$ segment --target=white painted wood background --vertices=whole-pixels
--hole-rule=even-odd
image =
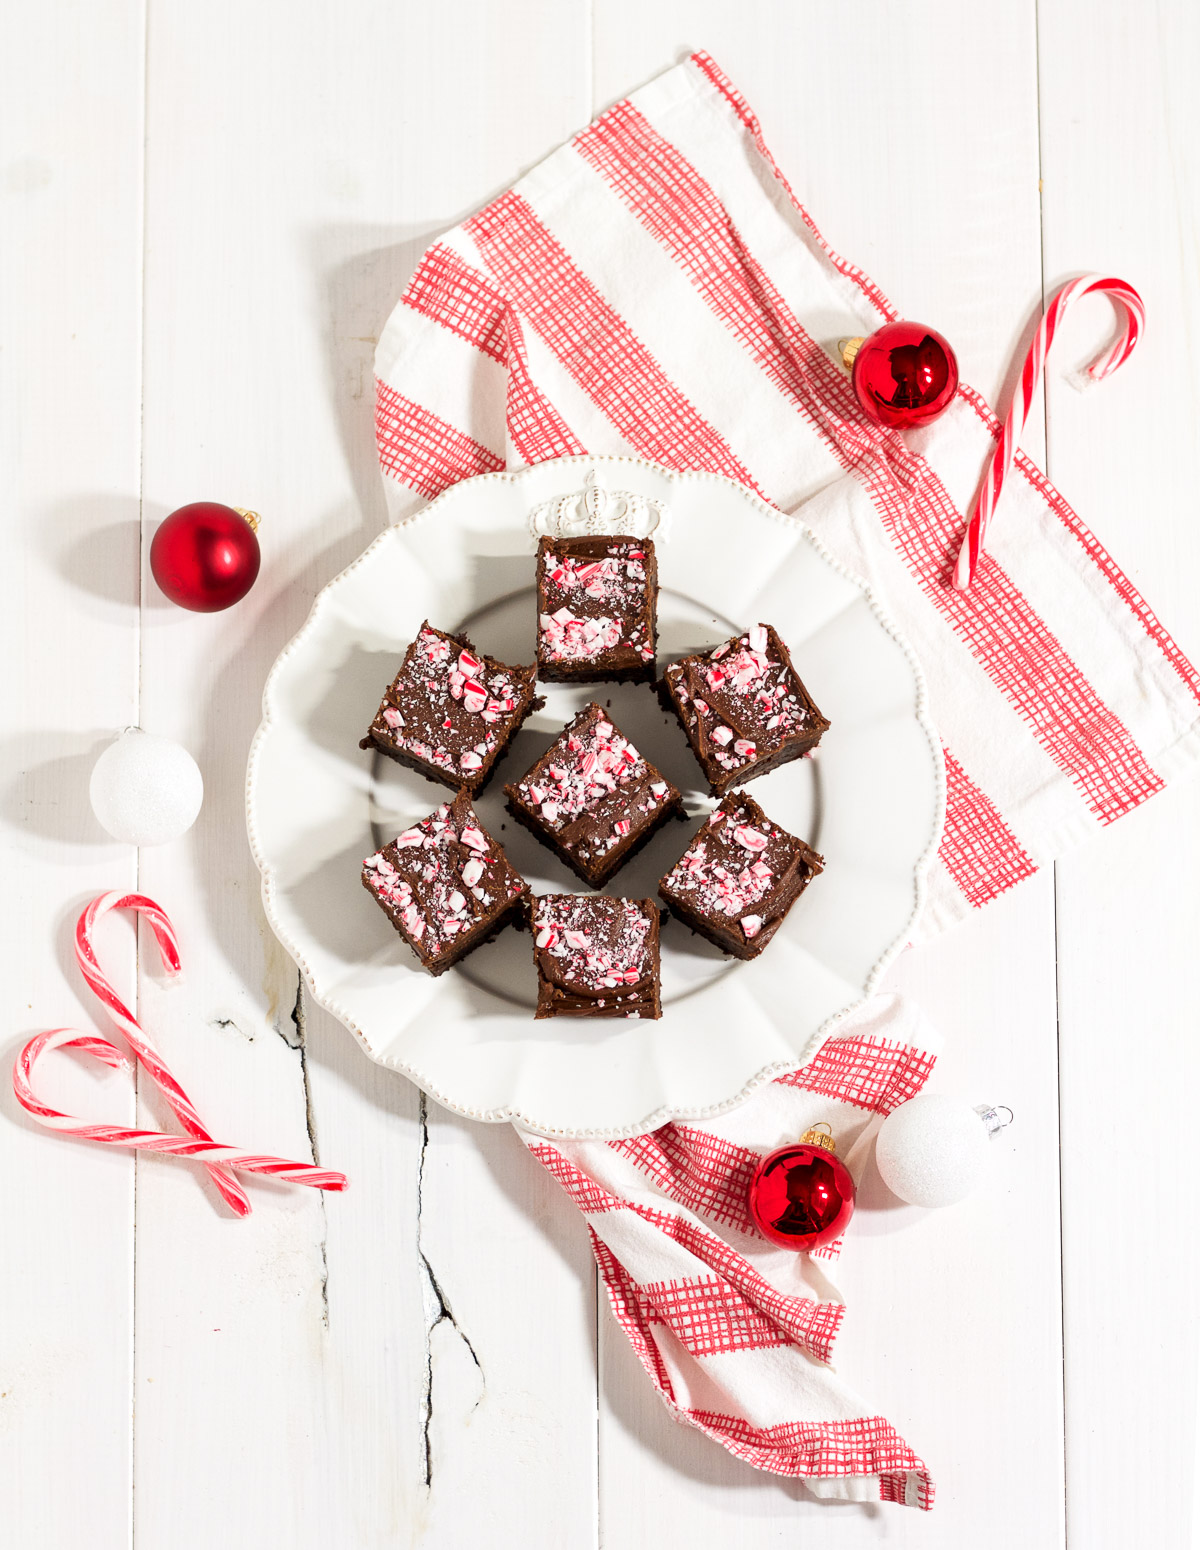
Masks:
[[[1200,15],[1187,0],[870,3],[866,0],[464,0],[434,8],[413,1],[46,0],[5,7],[0,65],[0,384],[4,724],[0,728],[0,810],[5,856],[0,968],[4,1062],[33,1029],[95,1016],[70,960],[69,928],[88,895],[134,882],[167,905],[181,932],[187,983],[166,993],[122,922],[107,928],[107,950],[218,1135],[345,1168],[354,1186],[343,1199],[252,1183],[254,1217],[230,1221],[194,1169],[52,1140],[0,1097],[0,1541],[14,1550],[352,1550],[391,1547],[913,1546],[958,1550],[1197,1546],[1196,1129],[1200,826],[1196,787],[1178,787],[895,971],[949,1037],[936,1086],[1017,1111],[992,1181],[969,1205],[860,1230],[840,1272],[850,1303],[837,1364],[929,1461],[939,1484],[935,1513],[814,1503],[801,1489],[758,1474],[668,1419],[603,1308],[578,1215],[510,1133],[427,1110],[413,1087],[368,1063],[347,1033],[297,999],[297,972],[264,927],[242,820],[242,774],[266,670],[323,585],[383,524],[370,425],[373,341],[423,247],[613,100],[695,47],[707,47],[757,108],[775,153],[832,243],[956,343],[966,378],[996,399],[1044,288],[1083,268],[1116,271],[1144,290],[1151,329],[1133,365],[1101,391],[1075,396],[1062,381],[1108,324],[1103,303],[1076,311],[1051,371],[1046,418],[1026,439],[1195,659],[1200,653],[1200,534],[1194,509],[1200,411]],[[187,840],[138,855],[103,838],[86,803],[89,764],[117,729],[132,722],[184,741],[205,770],[207,805]],[[166,605],[145,573],[146,537],[170,508],[204,497],[262,512],[265,570],[249,600],[226,616],[193,616]],[[64,1058],[46,1080],[68,1108],[131,1120],[132,1090]]]

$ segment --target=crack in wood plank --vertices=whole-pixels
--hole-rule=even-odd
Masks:
[[[479,1373],[480,1391],[471,1410],[477,1409],[486,1392],[486,1376],[472,1342],[458,1322],[447,1297],[424,1249],[423,1242],[423,1217],[425,1166],[429,1136],[427,1096],[422,1092],[420,1096],[419,1119],[421,1139],[417,1180],[417,1251],[423,1274],[423,1298],[426,1314],[424,1391],[422,1399],[423,1483],[427,1489],[431,1489],[433,1472],[432,1431],[434,1384],[433,1357],[433,1334],[441,1324],[448,1323],[462,1343]]]
[[[290,1017],[294,1030],[294,1043],[281,1028],[276,1028],[286,1044],[299,1052],[307,1133],[313,1164],[320,1166],[319,1144],[308,1064],[306,1028],[306,1016],[303,998],[303,977],[298,972],[296,997]],[[330,1321],[328,1239],[328,1216],[324,1191],[317,1191],[321,1214],[322,1225],[319,1246],[321,1261],[321,1284],[322,1322],[327,1331]]]
[[[222,1029],[232,1029],[249,1042],[254,1042],[254,1034],[246,1031],[233,1018],[216,1018],[210,1020],[210,1026]]]

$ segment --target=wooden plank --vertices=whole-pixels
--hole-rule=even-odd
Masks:
[[[1071,1545],[1099,1550],[1128,1543],[1183,1545],[1197,1534],[1192,1493],[1176,1484],[1194,1478],[1197,1406],[1196,1245],[1189,1228],[1196,1177],[1190,1110],[1200,1078],[1196,1011],[1188,987],[1200,926],[1200,817],[1194,783],[1171,790],[1058,867],[1061,1032],[1068,1521]],[[1093,393],[1076,394],[1063,374],[1086,361],[1111,323],[1105,302],[1077,308],[1047,377],[1052,429],[1049,471],[1195,661],[1200,660],[1200,535],[1190,517],[1198,443],[1197,276],[1192,235],[1200,210],[1194,81],[1200,64],[1200,17],[1184,3],[1110,16],[1096,29],[1094,13],[1069,0],[1039,6],[1047,285],[1084,270],[1104,269],[1130,279],[1146,298],[1150,326],[1136,356],[1120,375]],[[1123,1478],[1151,1483],[1137,1492],[1111,1489],[1117,1462]],[[1136,1275],[1113,1274],[1123,1250],[1136,1255]],[[1134,1151],[1112,1158],[1116,1136],[1129,1137]]]
[[[199,7],[154,0],[149,51],[146,479],[149,524],[186,499],[218,498],[261,511],[265,569],[251,597],[228,614],[195,617],[162,605],[147,582],[143,723],[184,741],[199,757],[208,786],[204,812],[188,841],[143,857],[143,882],[177,916],[189,968],[186,988],[145,999],[200,1107],[221,1135],[346,1169],[353,1188],[342,1198],[252,1184],[256,1212],[247,1222],[226,1220],[189,1169],[148,1164],[141,1171],[138,1206],[137,1535],[144,1544],[208,1545],[219,1539],[292,1548],[465,1543],[485,1536],[497,1509],[537,1524],[541,1543],[589,1544],[595,1532],[595,1374],[591,1255],[511,1132],[479,1131],[423,1109],[415,1089],[369,1064],[348,1033],[315,1010],[294,1020],[297,975],[262,921],[242,820],[242,777],[266,671],[323,584],[371,540],[384,517],[371,435],[373,342],[424,244],[583,120],[582,5],[561,6],[527,37],[484,3],[447,11],[361,3],[303,21],[278,0]]]
[[[432,1418],[427,1416],[432,1484],[427,1533],[430,1546],[517,1543],[588,1547],[596,1542],[596,1333],[593,1261],[578,1211],[508,1126],[480,1126],[430,1107],[419,1226],[421,1252],[432,1300]]]
[[[959,1547],[1062,1544],[1061,1310],[1058,1265],[1054,939],[1051,881],[1044,877],[941,941],[904,957],[891,982],[914,992],[949,1040],[935,1083],[939,1090],[1010,1103],[1020,1117],[991,1183],[974,1202],[941,1214],[903,1213],[904,1223],[863,1215],[840,1274],[850,1306],[839,1345],[838,1371],[886,1413],[926,1458],[938,1482],[938,1506],[929,1520],[888,1508],[817,1505],[798,1487],[763,1477],[669,1420],[606,1313],[601,1320],[601,1525],[605,1542],[621,1546],[668,1541],[766,1546],[794,1542],[799,1521],[833,1546],[874,1540]],[[598,104],[610,101],[690,47],[707,47],[758,112],[773,151],[830,242],[865,268],[903,310],[942,329],[957,346],[964,376],[988,395],[997,395],[1040,281],[1034,10],[1029,4],[986,15],[946,3],[893,12],[859,4],[758,13],[705,4],[636,6],[625,0],[605,0],[597,9],[595,60]],[[1044,1203],[1031,1222],[1031,1193]]]
[[[104,1027],[74,967],[71,938],[75,917],[89,895],[135,882],[135,852],[107,840],[92,816],[86,792],[91,763],[119,727],[136,720],[142,101],[142,16],[137,0],[90,11],[54,1],[6,10],[0,36],[0,193],[5,217],[0,257],[0,492],[9,543],[0,636],[5,668],[5,730],[0,746],[8,915],[0,941],[5,1073],[25,1038],[56,1023]],[[129,1542],[133,1165],[126,1156],[52,1138],[19,1110],[4,1080],[2,1149],[6,1169],[4,1315],[0,1328],[0,1487],[6,1543],[31,1546],[81,1544],[112,1550]],[[53,1056],[40,1083],[48,1098],[68,1110],[128,1122],[134,1112],[132,1084],[68,1056]],[[134,933],[116,924],[103,934],[105,961],[130,994],[134,981]]]

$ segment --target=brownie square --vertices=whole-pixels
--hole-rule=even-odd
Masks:
[[[361,748],[373,747],[436,782],[477,795],[526,717],[545,703],[535,692],[535,667],[510,666],[477,652],[465,634],[449,635],[426,622],[406,652],[397,676],[388,688]]]
[[[700,829],[675,867],[662,880],[658,893],[681,921],[731,955],[746,960],[761,954],[804,889],[824,868],[824,859],[800,839],[774,824],[752,798],[739,791],[727,796]]]
[[[660,908],[654,900],[556,894],[535,897],[530,908],[538,982],[537,1019],[561,1016],[596,1018],[661,1018],[659,963]]]
[[[500,845],[480,823],[466,791],[460,791],[451,804],[444,804],[363,862],[362,881],[424,966],[435,977],[493,936],[510,920],[522,913],[530,887],[508,862]]]
[[[659,688],[665,705],[675,711],[713,793],[721,797],[733,786],[755,779],[813,749],[830,724],[817,707],[795,671],[787,648],[772,626],[760,624],[708,652],[686,657],[668,667]]]
[[[538,615],[537,659],[539,676],[548,682],[653,681],[655,675],[657,568],[654,544],[649,540],[602,536],[540,539],[536,575]]]
[[[520,780],[505,787],[510,813],[562,859],[584,882],[595,888],[602,887],[669,817],[683,817],[681,793],[618,731],[608,714],[593,701],[582,709]]]

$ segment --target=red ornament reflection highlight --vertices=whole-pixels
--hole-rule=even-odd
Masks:
[[[943,413],[953,399],[958,387],[958,367],[955,353],[942,334],[920,323],[901,321],[885,325],[860,344],[851,369],[852,386],[863,411],[875,422],[895,429],[913,428],[927,424]]]
[[[774,1244],[799,1251],[807,1251],[832,1241],[843,1233],[854,1211],[855,1187],[847,1168],[834,1153],[817,1144],[795,1143],[769,1154],[758,1166],[751,1181],[749,1196],[750,1211],[760,1231]]]
[[[180,606],[194,611],[209,612],[223,610],[245,597],[258,576],[261,560],[259,543],[251,521],[233,508],[214,502],[197,502],[180,508],[167,517],[155,533],[150,549],[150,567],[155,580],[165,595]]]

